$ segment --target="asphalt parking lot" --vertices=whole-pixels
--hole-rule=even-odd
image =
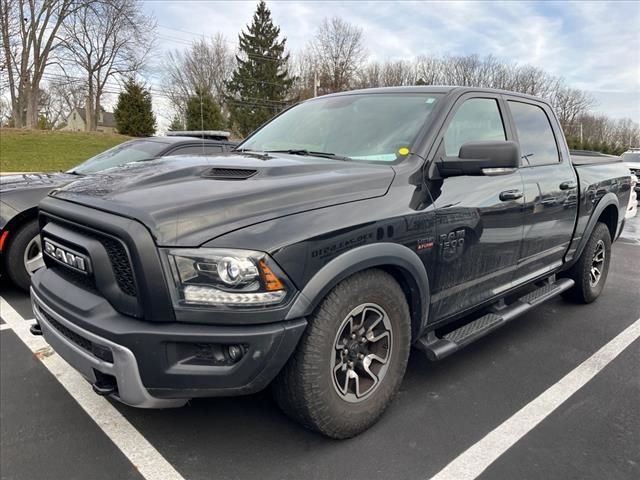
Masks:
[[[380,422],[361,436],[347,441],[334,441],[304,430],[281,414],[268,392],[241,398],[195,400],[182,409],[149,411],[130,408],[95,396],[56,354],[36,343],[25,344],[27,324],[32,316],[27,296],[5,285],[0,286],[0,426],[0,470],[2,479],[138,479],[142,478],[225,479],[255,478],[268,479],[426,479],[433,478],[534,479],[640,479],[640,341],[637,336],[640,314],[640,216],[634,219],[624,238],[613,246],[613,261],[605,290],[596,303],[581,307],[556,298],[444,361],[433,363],[414,350],[400,394]]]

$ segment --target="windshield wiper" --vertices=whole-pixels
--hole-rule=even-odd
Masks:
[[[304,149],[288,149],[284,150],[269,150],[264,153],[284,153],[293,155],[308,156],[313,156],[332,159],[344,161],[349,161],[353,160],[349,157],[327,152],[311,151]]]

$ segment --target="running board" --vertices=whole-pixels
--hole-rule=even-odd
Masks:
[[[430,332],[416,342],[416,347],[425,352],[429,359],[433,361],[442,359],[459,350],[465,346],[479,339],[536,306],[572,287],[576,283],[572,280],[564,278],[545,285],[521,297],[507,306],[502,303],[498,303],[491,313],[486,314],[441,337],[436,336],[435,332]]]

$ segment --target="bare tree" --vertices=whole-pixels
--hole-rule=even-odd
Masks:
[[[554,93],[550,99],[553,105],[560,122],[564,127],[576,123],[576,119],[581,115],[587,113],[594,104],[594,100],[590,95],[583,91],[564,86],[560,86]]]
[[[329,19],[324,19],[320,25],[315,37],[311,43],[311,49],[313,53],[315,68],[320,81],[319,93],[330,93],[350,89],[355,83],[357,73],[366,59],[366,51],[364,47],[361,28],[352,25],[337,17]]]
[[[315,58],[311,49],[308,47],[297,54],[291,55],[288,69],[292,76],[293,82],[291,90],[291,97],[296,100],[304,100],[314,97],[314,82],[317,82],[317,75]]]
[[[9,117],[13,113],[12,110],[15,106],[16,112],[21,110],[17,102],[17,93],[14,68],[14,62],[19,48],[20,20],[17,15],[17,4],[15,0],[0,0],[0,43],[2,51],[2,55],[0,58],[0,92],[4,93],[5,89],[9,89],[11,101],[9,105]],[[3,113],[7,115],[6,104]]]
[[[401,86],[412,85],[416,83],[416,71],[414,65],[407,61],[401,60],[397,61],[387,61],[382,64],[381,73],[381,82],[382,86],[393,86],[397,85]]]
[[[180,117],[184,117],[184,111],[187,100],[197,91],[210,93],[216,100],[219,105],[223,105],[226,91],[226,81],[230,79],[234,66],[234,55],[225,38],[222,34],[218,34],[212,38],[194,41],[186,51],[178,51],[168,52],[164,77],[164,89],[174,109]]]
[[[424,85],[436,85],[445,83],[442,78],[442,69],[441,65],[442,63],[441,59],[431,56],[426,56],[422,55],[416,58],[416,72],[417,78],[416,83]]]
[[[78,109],[83,108],[87,95],[87,90],[85,82],[81,80],[67,77],[62,75],[56,76],[48,77],[47,88],[42,90],[40,97],[40,115],[50,128],[56,128],[65,124],[66,120],[74,109]]]
[[[31,128],[37,126],[40,85],[46,68],[56,61],[52,54],[59,44],[59,33],[62,26],[70,15],[85,4],[85,0],[0,0],[0,33],[3,49],[3,67],[7,73],[7,83],[9,88],[12,107],[12,114],[16,127],[24,126]]]
[[[413,85],[417,83],[417,68],[416,64],[403,60],[393,61],[389,60],[381,63],[377,62],[369,62],[360,69],[358,76],[357,86],[360,88]]]
[[[155,29],[155,19],[142,14],[140,1],[136,0],[100,0],[88,3],[84,8],[77,9],[63,25],[64,38],[62,44],[67,61],[82,71],[86,79],[87,91],[86,107],[87,130],[96,130],[100,109],[100,102],[109,81],[133,75],[141,70],[153,45],[153,33]]]

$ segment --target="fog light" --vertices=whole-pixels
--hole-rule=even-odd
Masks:
[[[232,362],[236,362],[240,360],[244,354],[244,350],[242,346],[236,345],[230,345],[228,348],[228,353],[229,357]]]

